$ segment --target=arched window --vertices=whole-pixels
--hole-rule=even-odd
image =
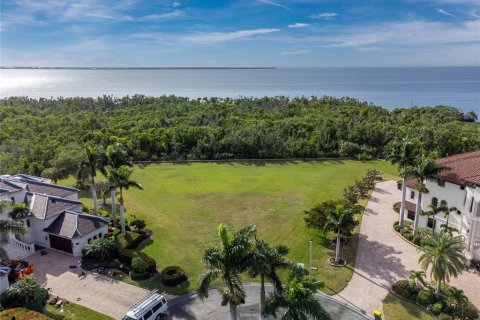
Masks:
[[[410,196],[411,199],[414,199],[415,197],[415,192],[413,191],[411,191]]]
[[[442,200],[440,204],[442,208],[443,207],[447,207],[447,202],[444,200]]]
[[[433,197],[431,201],[431,204],[435,206],[439,205],[438,204],[438,199],[435,197]]]

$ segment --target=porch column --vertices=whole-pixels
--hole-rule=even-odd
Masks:
[[[471,227],[469,233],[468,251],[469,252],[472,254],[473,254],[474,247],[475,241],[475,233],[477,225],[477,222],[474,220],[472,220]]]

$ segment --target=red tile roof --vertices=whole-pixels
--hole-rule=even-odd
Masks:
[[[405,201],[405,209],[408,211],[415,212],[416,210],[416,204],[408,201]],[[420,211],[419,214],[423,214],[423,211],[420,207]]]
[[[441,179],[455,184],[462,185],[472,185],[470,186],[480,185],[480,150],[472,152],[459,154],[443,158],[437,159],[437,164],[443,166],[449,167],[451,169],[443,172],[439,175]]]

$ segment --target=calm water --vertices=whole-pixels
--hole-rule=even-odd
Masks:
[[[192,70],[20,70],[0,70],[0,97],[14,96],[45,97],[58,97],[83,96],[96,97],[104,94],[118,96],[141,94],[152,96],[169,95],[187,96],[192,98],[213,96],[226,97],[251,96],[255,97],[283,95],[292,97],[299,96],[316,96],[353,97],[389,108],[398,107],[434,105],[451,105],[467,111],[473,110],[480,114],[480,67],[452,67],[448,68],[299,68],[223,70],[214,69]]]

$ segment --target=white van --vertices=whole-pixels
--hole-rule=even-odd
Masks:
[[[161,294],[157,293],[157,290],[152,290],[148,295],[131,307],[131,308],[123,318],[123,320],[157,320],[161,318],[164,314],[168,308],[166,299],[165,294]]]

